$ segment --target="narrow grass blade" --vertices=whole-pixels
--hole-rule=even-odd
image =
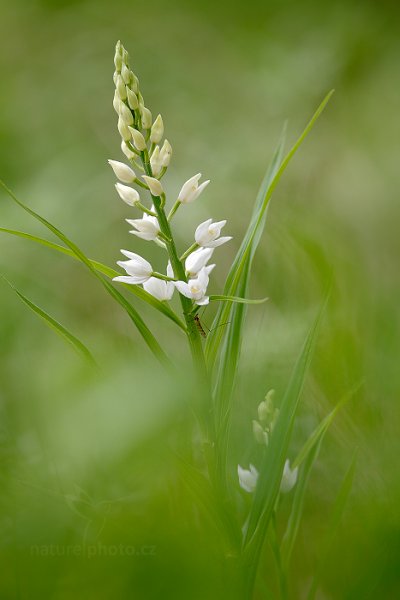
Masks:
[[[28,298],[13,285],[4,275],[0,274],[0,276],[10,287],[22,301],[27,306],[37,315],[42,318],[45,323],[54,331],[66,341],[73,346],[73,347],[77,352],[91,363],[96,364],[92,355],[86,346],[60,323]]]
[[[176,314],[166,303],[160,301],[147,292],[141,287],[122,283],[121,285],[130,292],[139,298],[143,300],[158,310],[171,320],[177,324],[182,330],[186,332],[186,327],[182,320]],[[7,233],[25,239],[29,240],[69,256],[79,261],[79,257],[70,249],[42,238],[17,230],[9,229],[0,227],[0,232]],[[121,274],[114,269],[100,262],[90,259],[88,259],[95,270],[111,279]]]
[[[210,301],[223,301],[242,304],[261,304],[267,301],[268,299],[267,297],[259,299],[249,299],[241,297],[234,296],[216,295],[210,295],[209,298]]]
[[[346,473],[336,498],[331,516],[325,541],[319,555],[319,562],[314,572],[314,577],[309,592],[307,596],[307,600],[314,600],[316,592],[318,588],[319,580],[326,561],[336,532],[339,525],[349,496],[352,488],[356,464],[357,454],[356,450],[353,455],[351,463]]]
[[[247,529],[244,538],[244,561],[246,582],[248,591],[253,588],[259,559],[279,491],[282,475],[292,431],[296,412],[307,371],[310,363],[321,318],[327,300],[326,299],[310,330],[297,361],[280,407],[279,416],[264,455],[259,472],[259,478],[250,511]]]
[[[125,310],[135,325],[150,349],[160,362],[165,365],[170,366],[170,361],[156,339],[148,328],[139,314],[120,292],[116,290],[113,286],[98,273],[89,260],[79,247],[57,228],[44,218],[20,201],[1,179],[0,184],[17,205],[40,222],[53,233],[68,247],[69,247],[79,260],[86,265],[92,273],[102,284],[106,290]]]

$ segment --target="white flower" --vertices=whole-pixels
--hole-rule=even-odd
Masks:
[[[153,272],[151,264],[139,255],[125,250],[121,250],[121,253],[129,259],[128,261],[117,261],[117,264],[125,270],[128,276],[120,276],[113,278],[113,281],[118,281],[130,284],[138,284],[145,283],[151,276]]]
[[[136,231],[131,231],[129,232],[145,240],[152,241],[156,239],[160,231],[159,224],[157,218],[145,213],[144,214],[142,219],[126,219],[127,222],[134,227],[135,227]]]
[[[186,258],[185,265],[185,269],[189,276],[193,276],[197,274],[206,264],[213,254],[214,248],[200,248],[193,252]]]
[[[268,440],[269,440],[267,431],[265,431],[259,422],[255,420],[254,419],[252,423],[253,429],[253,434],[257,443],[264,445],[268,445]]]
[[[195,232],[195,240],[198,245],[204,247],[214,248],[223,244],[227,242],[233,238],[231,237],[219,237],[221,230],[225,225],[227,221],[225,220],[218,222],[212,222],[212,219],[209,219],[204,222],[200,224],[197,228]]]
[[[128,205],[133,206],[140,201],[140,197],[138,192],[134,189],[128,186],[124,185],[120,183],[116,183],[115,186],[118,193],[122,200],[124,200]]]
[[[175,286],[181,294],[195,301],[196,305],[207,305],[209,302],[209,297],[205,295],[209,281],[209,274],[215,266],[214,264],[201,269],[196,278],[191,279],[187,282],[181,281],[174,282]]]
[[[166,301],[171,299],[175,288],[173,282],[161,280],[154,277],[152,277],[143,284],[143,288],[149,293],[156,298],[161,301]],[[167,271],[167,277],[174,277],[173,269],[172,268],[170,262],[168,262]]]
[[[238,464],[238,472],[239,484],[242,489],[250,493],[254,492],[256,488],[258,477],[258,472],[256,468],[251,464],[249,470],[244,469]]]
[[[135,93],[130,88],[126,88],[127,93],[127,97],[128,103],[131,109],[134,110],[138,109],[139,103],[138,104],[138,99]]]
[[[121,145],[121,149],[122,151],[128,159],[135,159],[136,157],[135,153],[129,148],[124,140],[122,140]]]
[[[142,105],[140,110],[141,114],[141,118],[142,124],[143,129],[150,129],[152,122],[152,116],[151,112],[147,107],[143,106]]]
[[[293,471],[290,467],[290,461],[287,459],[285,463],[281,482],[280,489],[281,493],[286,493],[290,492],[297,482],[298,468],[297,466]]]
[[[151,143],[153,143],[158,144],[161,140],[163,136],[164,131],[164,127],[162,118],[160,114],[159,114],[153,124],[151,128],[150,139]]]
[[[119,132],[122,138],[125,142],[130,141],[131,138],[130,127],[127,126],[123,119],[119,115],[117,126]]]
[[[188,180],[182,187],[180,192],[178,196],[178,200],[183,204],[192,203],[200,194],[210,181],[208,180],[203,182],[199,187],[198,182],[201,176],[201,172]]]
[[[148,186],[152,195],[155,196],[159,196],[163,195],[164,191],[160,181],[153,177],[143,175],[142,178]]]
[[[134,121],[133,116],[131,111],[128,107],[124,102],[121,102],[119,106],[119,113],[120,117],[127,126],[133,125]]]
[[[121,181],[125,183],[132,183],[136,180],[136,175],[134,171],[130,167],[125,164],[121,162],[109,159],[108,162],[112,168],[117,178]]]

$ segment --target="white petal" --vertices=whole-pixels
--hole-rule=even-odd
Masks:
[[[174,286],[178,289],[179,293],[189,298],[192,298],[192,294],[191,294],[189,286],[186,282],[180,281],[176,281],[175,283],[174,281]]]
[[[208,305],[209,303],[209,297],[207,296],[203,296],[201,299],[197,300],[195,300],[195,303],[200,306]]]
[[[283,493],[289,493],[296,483],[297,479],[298,471],[298,467],[291,471],[289,460],[286,460],[285,463],[281,481],[280,490]]]
[[[136,180],[136,175],[134,171],[130,167],[125,164],[121,162],[109,159],[108,162],[112,168],[117,178],[121,181],[125,183],[132,183]]]
[[[239,464],[238,467],[238,471],[239,483],[242,488],[246,491],[250,493],[254,492],[257,484],[258,477],[258,473],[254,466],[250,464],[250,470],[243,469]]]
[[[212,222],[212,219],[208,219],[202,223],[196,228],[195,233],[195,239],[196,243],[200,246],[204,246],[205,244],[204,242],[208,240],[209,237],[208,232],[209,227]]]
[[[185,267],[186,271],[190,274],[195,274],[199,272],[205,265],[208,261],[213,253],[213,249],[207,248],[200,248],[192,253],[188,256],[185,262]]]
[[[134,206],[136,202],[140,201],[140,197],[137,191],[134,189],[120,183],[116,183],[115,186],[118,193],[122,200],[124,200],[129,206]]]
[[[192,177],[184,183],[178,196],[178,200],[183,203],[189,202],[188,198],[197,188],[199,179],[201,178],[201,172]]]
[[[149,293],[156,298],[162,301],[166,299],[166,282],[157,278],[151,277],[148,281],[143,284],[143,288]]]
[[[141,239],[145,240],[146,241],[154,241],[154,239],[158,236],[153,234],[155,233],[149,232],[141,232],[133,230],[131,230],[128,232],[136,236]]]
[[[232,236],[224,236],[226,237],[221,237],[215,240],[211,241],[207,244],[207,247],[211,248],[215,248],[220,246],[229,241],[232,239]]]
[[[117,281],[122,282],[129,284],[138,284],[143,283],[143,282],[142,278],[140,278],[133,276],[118,276],[114,278],[113,277],[113,281]]]
[[[210,182],[210,180],[207,180],[201,184],[196,190],[193,194],[188,202],[194,202],[205,188]]]

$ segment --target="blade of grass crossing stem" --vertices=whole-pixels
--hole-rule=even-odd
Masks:
[[[353,482],[357,457],[357,449],[353,455],[351,463],[346,473],[336,498],[329,524],[326,538],[322,549],[319,555],[319,562],[314,572],[314,577],[306,600],[314,600],[321,574],[329,553],[336,532],[339,525],[349,496],[351,491]]]
[[[279,491],[282,475],[297,409],[306,374],[310,363],[315,342],[322,316],[328,297],[328,292],[326,298],[309,332],[295,366],[281,404],[277,421],[264,455],[259,472],[259,477],[250,511],[247,530],[244,539],[244,560],[246,591],[249,595],[254,585],[260,555]]]
[[[286,530],[282,538],[281,549],[282,562],[286,575],[289,569],[291,556],[296,539],[302,515],[305,494],[311,470],[313,465],[319,454],[319,451],[326,433],[333,420],[342,407],[348,402],[361,387],[362,383],[360,381],[353,389],[349,391],[315,429],[309,437],[296,458],[293,462],[291,468],[301,467],[300,474],[295,488],[291,512]]]
[[[177,324],[180,328],[186,331],[185,325],[175,312],[168,306],[154,297],[139,286],[126,284],[121,284],[129,291],[155,308]],[[17,230],[9,229],[0,227],[0,232],[7,233],[25,239],[29,240],[69,256],[79,261],[79,257],[70,249],[42,238]],[[100,262],[90,259],[88,259],[95,270],[111,279],[121,274],[114,269]],[[254,303],[258,303],[262,300],[254,300],[249,302]]]
[[[120,292],[119,292],[95,270],[90,261],[77,245],[72,242],[66,235],[44,218],[20,201],[2,180],[0,180],[1,185],[17,205],[18,205],[56,235],[65,245],[69,247],[81,262],[85,264],[92,273],[102,284],[106,290],[125,310],[135,325],[150,349],[160,362],[165,365],[170,365],[170,361],[156,339],[148,328],[139,314]]]
[[[86,346],[66,328],[60,323],[28,298],[17,289],[4,275],[0,274],[0,276],[10,287],[22,301],[27,306],[46,323],[46,325],[50,328],[71,345],[72,345],[75,350],[92,364],[95,365],[95,361],[92,355]]]
[[[250,225],[228,275],[224,291],[224,295],[236,295],[237,287],[240,281],[245,263],[249,255],[251,262],[263,231],[266,217],[266,210],[273,192],[293,156],[312,129],[316,121],[323,111],[333,93],[332,89],[325,97],[302,133],[281,163],[281,157],[283,149],[283,135],[263,183],[256,201],[255,209]],[[206,354],[209,364],[214,364],[215,358],[223,333],[219,331],[219,323],[228,321],[230,307],[226,304],[222,304],[213,322],[213,335],[209,337],[206,347]]]

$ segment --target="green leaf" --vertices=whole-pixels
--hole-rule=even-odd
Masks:
[[[176,314],[166,303],[160,301],[147,292],[141,286],[119,283],[126,289],[134,295],[148,303],[178,325],[182,330],[186,332],[186,327],[182,320]],[[42,238],[17,230],[9,229],[0,227],[0,232],[6,233],[26,239],[34,242],[64,254],[79,261],[79,257],[70,249]],[[90,259],[88,259],[95,270],[111,279],[121,274],[114,269],[100,262]]]
[[[99,274],[86,256],[79,247],[57,228],[44,218],[20,201],[1,179],[0,184],[17,205],[44,225],[48,229],[58,237],[91,272],[102,284],[106,290],[125,310],[135,325],[150,349],[160,362],[167,366],[171,365],[170,361],[156,339],[148,328],[139,314],[120,292],[115,289],[112,285]]]
[[[328,292],[325,301],[314,322],[309,332],[295,366],[281,404],[277,421],[265,452],[259,472],[259,477],[250,511],[247,528],[244,538],[244,560],[245,574],[248,591],[253,588],[259,559],[278,495],[284,466],[287,456],[288,449],[297,409],[306,374],[310,363],[320,322],[328,297]]]
[[[66,341],[73,346],[73,347],[77,352],[91,363],[96,364],[94,359],[87,347],[61,324],[23,294],[1,273],[0,277],[4,280],[23,302],[27,306],[36,314],[43,319],[46,324]]]
[[[260,299],[249,299],[241,297],[234,296],[216,295],[210,295],[209,298],[210,301],[224,301],[242,304],[261,304],[267,301],[268,299],[267,297]]]
[[[353,482],[357,457],[357,450],[355,450],[352,459],[351,463],[344,477],[335,501],[331,517],[329,521],[328,529],[325,541],[320,550],[318,564],[314,571],[314,577],[306,600],[314,600],[321,574],[326,561],[338,527],[340,523],[347,501],[351,491]]]

